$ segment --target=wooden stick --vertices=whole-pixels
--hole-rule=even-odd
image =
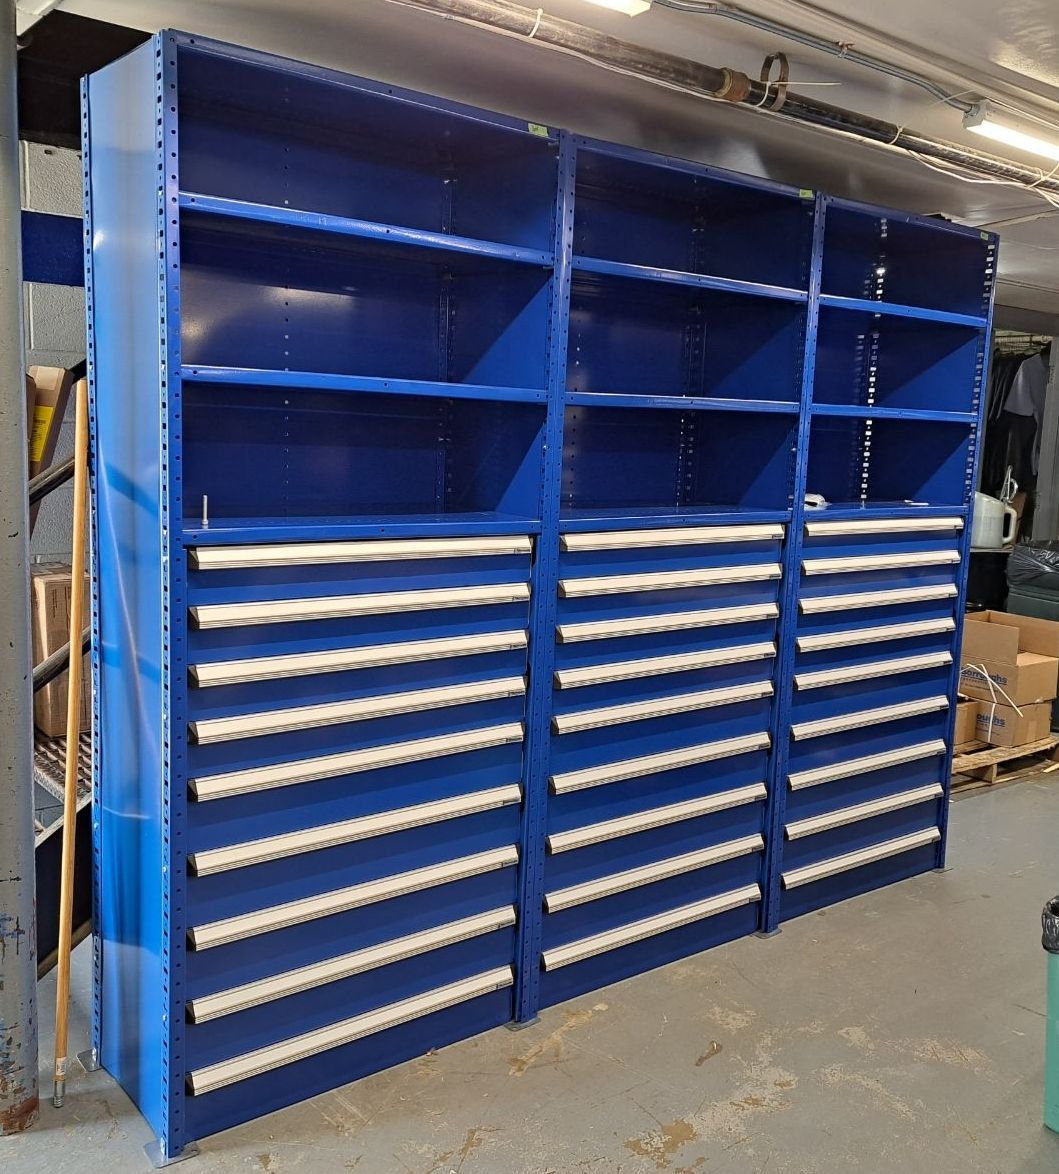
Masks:
[[[71,655],[69,665],[61,867],[55,1032],[55,1060],[53,1104],[61,1108],[64,1102],[67,1067],[68,1031],[77,792],[83,655]],[[87,506],[88,411],[87,402],[87,382],[80,379],[75,388],[75,412],[74,491],[69,638],[71,648],[79,650],[83,623],[83,611]]]

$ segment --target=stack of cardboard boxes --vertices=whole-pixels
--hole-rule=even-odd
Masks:
[[[1013,747],[1046,739],[1051,733],[1053,703],[1059,687],[1059,623],[993,611],[987,611],[966,616],[961,662],[960,691],[963,697],[957,708],[955,747],[970,742],[982,742],[1001,747]]]
[[[58,564],[43,564],[32,567],[32,628],[34,665],[38,664],[68,643],[71,605],[71,566]],[[34,694],[34,721],[38,732],[50,736],[64,736],[66,732],[68,693],[68,676],[65,672]],[[83,686],[80,701],[80,730],[85,733],[90,727],[91,698],[89,685],[89,661],[86,655],[83,664]],[[86,616],[90,605],[89,581],[86,576],[84,584],[84,606]]]

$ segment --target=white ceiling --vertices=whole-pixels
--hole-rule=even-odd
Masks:
[[[1034,312],[1050,315],[1059,330],[1059,214],[1033,193],[1010,186],[965,183],[937,174],[906,155],[749,110],[678,94],[521,41],[447,20],[386,0],[322,0],[294,5],[285,0],[64,0],[62,10],[150,30],[175,27],[333,67],[592,135],[702,160],[784,181],[920,212],[938,212],[975,225],[1031,216],[1036,218],[998,227],[1002,241],[998,302],[1028,313],[1001,316],[1001,324],[1035,325]],[[995,97],[1059,125],[1059,23],[1056,0],[962,0],[956,5],[924,0],[743,0],[755,13],[840,41],[935,78],[954,92]],[[910,85],[722,18],[655,8],[632,20],[579,0],[548,0],[546,11],[638,43],[756,76],[765,53],[782,48],[791,60],[792,87],[823,100],[978,148],[986,145],[962,129],[960,113]]]

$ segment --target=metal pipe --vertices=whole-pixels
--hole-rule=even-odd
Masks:
[[[0,1136],[24,1131],[35,1122],[39,1113],[36,996],[36,933],[34,899],[34,831],[32,795],[32,727],[25,382],[22,338],[20,208],[17,122],[15,0],[0,0],[0,339]]]
[[[675,55],[651,50],[505,0],[389,0],[396,3],[496,31],[576,56],[599,66],[693,95],[761,108],[776,94],[773,88],[736,70],[697,63]],[[1052,176],[1038,168],[909,130],[904,127],[788,91],[782,110],[761,113],[815,126],[904,151],[924,159],[1033,190],[1044,195],[1059,195],[1059,174]]]
[[[33,505],[37,503],[50,493],[64,484],[74,476],[74,461],[72,457],[61,464],[53,466],[38,474],[30,481],[28,495],[29,504]]]
[[[34,694],[39,691],[58,677],[66,670],[69,664],[69,657],[70,645],[66,643],[54,652],[33,669],[32,681]],[[89,628],[85,628],[82,634],[82,654],[86,654],[89,650],[91,645],[91,632]]]
[[[707,16],[720,16],[887,75],[921,88],[943,103],[967,113],[975,109],[975,103],[950,94],[939,84],[921,75],[854,48],[851,44],[822,37],[753,13],[733,5],[703,0],[655,0],[661,7]]]

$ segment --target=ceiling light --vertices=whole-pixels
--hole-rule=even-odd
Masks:
[[[1054,137],[1044,138],[1028,133],[1008,124],[995,120],[988,109],[984,104],[979,104],[965,116],[963,124],[967,130],[1014,148],[1059,162],[1059,127],[1055,130]]]
[[[629,16],[639,15],[649,10],[651,6],[652,0],[588,0],[588,2],[604,8],[623,13]]]

